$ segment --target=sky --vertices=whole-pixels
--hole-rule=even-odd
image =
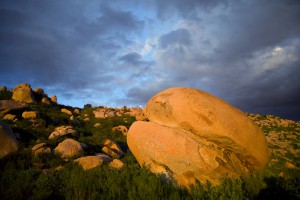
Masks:
[[[60,104],[81,107],[85,105],[119,107],[124,106],[144,106],[154,94],[171,87],[191,87],[206,91],[226,101],[245,112],[275,115],[300,121],[300,0],[142,0],[116,0],[112,1],[98,0],[0,0],[0,84],[12,88],[21,83],[29,83],[34,88],[41,87],[49,96],[56,95]]]

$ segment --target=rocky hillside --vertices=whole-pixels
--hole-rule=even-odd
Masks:
[[[174,179],[165,179],[165,176],[152,174],[147,166],[141,167],[127,146],[127,131],[136,120],[147,120],[141,108],[119,108],[97,107],[87,105],[83,108],[75,108],[59,104],[56,97],[49,98],[41,88],[32,90],[30,85],[26,84],[9,91],[6,87],[1,87],[0,92],[0,180],[0,193],[1,199],[255,199],[277,198],[294,199],[300,198],[300,155],[299,151],[300,143],[300,122],[296,122],[269,115],[247,114],[249,118],[261,128],[266,137],[270,154],[270,161],[262,171],[239,178],[231,179],[224,177],[221,185],[213,187],[210,183],[204,184],[199,184],[189,189],[179,186]]]

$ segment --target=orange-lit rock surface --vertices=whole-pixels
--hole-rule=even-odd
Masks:
[[[151,172],[172,174],[179,184],[187,186],[194,183],[198,180],[204,183],[208,180],[214,184],[219,184],[218,178],[226,174],[230,177],[235,177],[259,170],[267,164],[269,155],[266,140],[263,133],[244,113],[230,105],[224,101],[208,93],[192,88],[171,88],[157,94],[148,101],[144,111],[150,122],[135,122],[130,128],[127,137],[128,146],[140,164],[150,165]]]

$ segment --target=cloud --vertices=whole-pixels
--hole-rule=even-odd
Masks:
[[[187,46],[189,46],[191,43],[191,36],[188,30],[181,28],[170,32],[166,34],[161,36],[159,40],[159,46],[164,49],[167,48],[172,45]]]
[[[67,0],[63,1],[37,1],[27,2],[19,0],[2,0],[0,4],[0,84],[12,87],[19,83],[26,82],[35,87],[42,87],[49,94],[61,96],[62,103],[82,105],[88,103],[111,106],[126,105],[144,105],[151,96],[160,91],[169,87],[182,86],[198,88],[211,93],[248,112],[269,113],[296,118],[299,111],[299,83],[300,28],[299,24],[300,12],[300,3],[296,0],[275,0],[271,2],[258,0],[248,1],[219,0],[155,1],[123,1],[113,2],[92,0],[88,2]]]

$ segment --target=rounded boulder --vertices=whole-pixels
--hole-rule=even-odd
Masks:
[[[171,173],[179,184],[187,186],[193,184],[198,180],[204,184],[207,180],[217,185],[219,178],[226,174],[231,177],[235,177],[259,170],[267,164],[269,155],[268,149],[265,137],[262,131],[241,111],[222,100],[208,93],[197,89],[176,87],[168,89],[157,94],[148,101],[144,111],[150,122],[135,122],[130,128],[127,137],[128,146],[140,164],[150,165],[150,169],[156,173]]]

